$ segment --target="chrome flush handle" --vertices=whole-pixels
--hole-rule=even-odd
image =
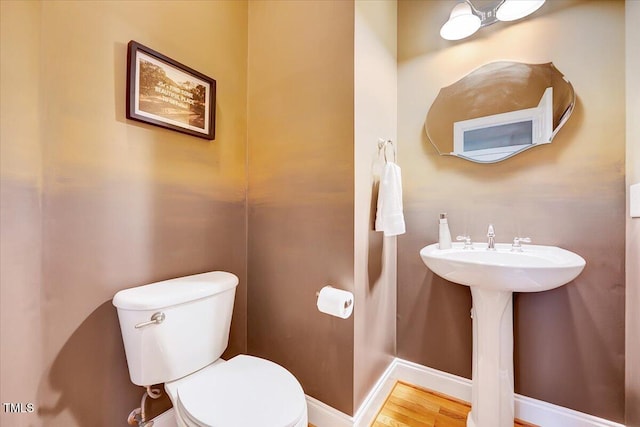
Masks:
[[[138,329],[154,324],[158,324],[162,323],[165,319],[166,315],[162,312],[157,312],[152,315],[150,320],[145,322],[140,323],[135,325],[135,328]]]

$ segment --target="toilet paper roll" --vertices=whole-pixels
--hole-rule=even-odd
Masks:
[[[325,286],[320,291],[318,295],[317,304],[318,310],[327,314],[345,319],[349,317],[353,312],[354,300],[353,294],[351,292],[334,288],[330,286]]]

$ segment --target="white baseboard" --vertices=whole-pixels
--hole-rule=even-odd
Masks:
[[[309,423],[317,427],[353,427],[353,417],[343,413],[310,396],[306,395],[308,414],[308,419]]]
[[[372,423],[397,380],[436,391],[467,402],[471,402],[471,380],[460,377],[397,358],[396,357],[382,375],[353,417],[343,413],[307,395],[309,422],[317,427],[366,427]],[[624,425],[611,421],[538,400],[515,394],[515,417],[521,420],[544,427],[625,427]]]

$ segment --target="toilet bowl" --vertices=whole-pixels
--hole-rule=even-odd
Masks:
[[[239,355],[225,362],[219,357],[227,347],[234,299],[238,278],[234,274],[223,272],[210,272],[165,281],[120,291],[114,296],[113,303],[117,308],[131,380],[134,384],[145,386],[162,383],[173,404],[177,425],[183,427],[307,427],[307,409],[304,391],[295,377],[283,367],[273,362],[248,355]]]

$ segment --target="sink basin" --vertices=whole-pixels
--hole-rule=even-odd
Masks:
[[[451,249],[440,250],[437,243],[424,247],[420,252],[420,256],[429,269],[438,275],[454,283],[491,290],[519,292],[535,292],[549,290],[568,283],[580,274],[586,263],[582,257],[570,251],[553,246],[531,245],[522,245],[522,252],[511,251],[512,245],[497,243],[495,251],[488,251],[486,243],[473,243],[474,249],[463,249],[463,243],[454,243]]]

